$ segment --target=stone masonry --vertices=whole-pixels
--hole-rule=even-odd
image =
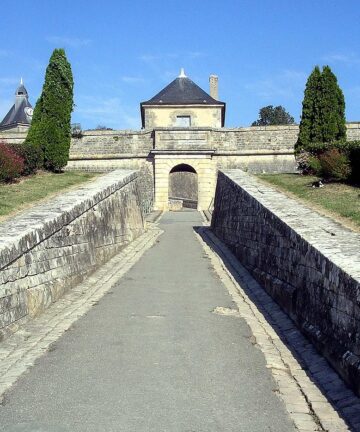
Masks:
[[[218,169],[240,169],[250,172],[291,172],[295,170],[294,148],[298,133],[298,125],[283,126],[228,128],[198,127],[159,127],[152,129],[143,129],[139,131],[84,131],[81,137],[71,139],[70,158],[67,169],[72,170],[109,171],[116,169],[140,170],[140,182],[143,186],[143,191],[148,207],[153,206],[159,210],[167,210],[169,202],[169,174],[173,168],[182,163],[190,165],[198,173],[198,210],[207,210],[212,204],[215,191],[215,182]],[[2,132],[0,136],[0,141],[11,143],[22,143],[27,133],[11,132]],[[348,140],[360,140],[360,123],[347,123]]]
[[[76,189],[53,199],[49,203],[42,204],[1,224],[0,229],[0,339],[8,333],[14,330],[26,320],[28,316],[33,317],[42,311],[117,253],[144,231],[144,221],[141,207],[138,174],[132,171],[118,170],[105,175]]]
[[[230,170],[223,172],[219,172],[212,225],[215,234],[224,241],[239,260],[289,315],[355,391],[360,395],[360,255],[359,251],[360,235],[319,214],[265,185],[241,170]]]

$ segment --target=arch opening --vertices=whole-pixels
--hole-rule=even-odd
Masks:
[[[182,163],[175,166],[169,171],[169,192],[168,197],[170,210],[179,210],[183,208],[190,208],[197,209],[198,203],[198,176],[196,170],[190,165]]]

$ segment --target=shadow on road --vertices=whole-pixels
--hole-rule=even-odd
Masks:
[[[347,386],[322,355],[318,353],[312,344],[300,331],[289,317],[254,279],[225,245],[213,233],[210,227],[204,226],[194,226],[194,230],[202,239],[222,260],[226,268],[250,299],[264,316],[268,322],[299,363],[310,379],[320,390],[343,419],[348,423],[350,430],[355,432],[360,431],[360,399]]]

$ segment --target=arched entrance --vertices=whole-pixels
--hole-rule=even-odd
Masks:
[[[183,208],[192,208],[197,209],[198,205],[198,177],[197,173],[193,167],[187,164],[182,163],[175,166],[170,170],[169,177],[169,188],[168,190],[169,208],[178,209]]]

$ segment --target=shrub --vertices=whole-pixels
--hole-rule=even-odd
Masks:
[[[347,141],[341,140],[330,143],[311,143],[306,150],[298,148],[296,150],[296,158],[299,168],[303,174],[315,174],[319,176],[327,176],[336,180],[346,180],[356,184],[360,184],[360,141]],[[330,173],[329,170],[334,163],[338,168],[341,164],[342,166],[340,175]],[[345,172],[349,172],[347,178],[344,178]],[[335,164],[335,158],[338,162]],[[322,164],[324,165],[324,169],[322,168]],[[330,152],[332,150],[335,152]]]
[[[318,159],[321,167],[321,174],[324,178],[333,179],[340,181],[345,181],[350,177],[351,171],[350,161],[348,157],[345,152],[341,152],[335,148],[331,148],[320,155]]]
[[[28,146],[21,144],[13,144],[8,146],[18,155],[24,159],[24,168],[21,174],[25,176],[33,174],[39,169],[41,168],[40,159],[41,161],[40,150],[38,147],[34,147]]]
[[[323,176],[321,162],[319,158],[315,156],[310,156],[308,160],[308,170],[307,174],[319,176],[319,177]]]
[[[347,141],[346,146],[351,167],[351,178],[350,176],[351,181],[357,184],[360,184],[360,141],[351,141],[353,142],[348,142]]]
[[[20,176],[24,168],[24,159],[8,146],[4,143],[0,143],[0,182],[9,182]]]

